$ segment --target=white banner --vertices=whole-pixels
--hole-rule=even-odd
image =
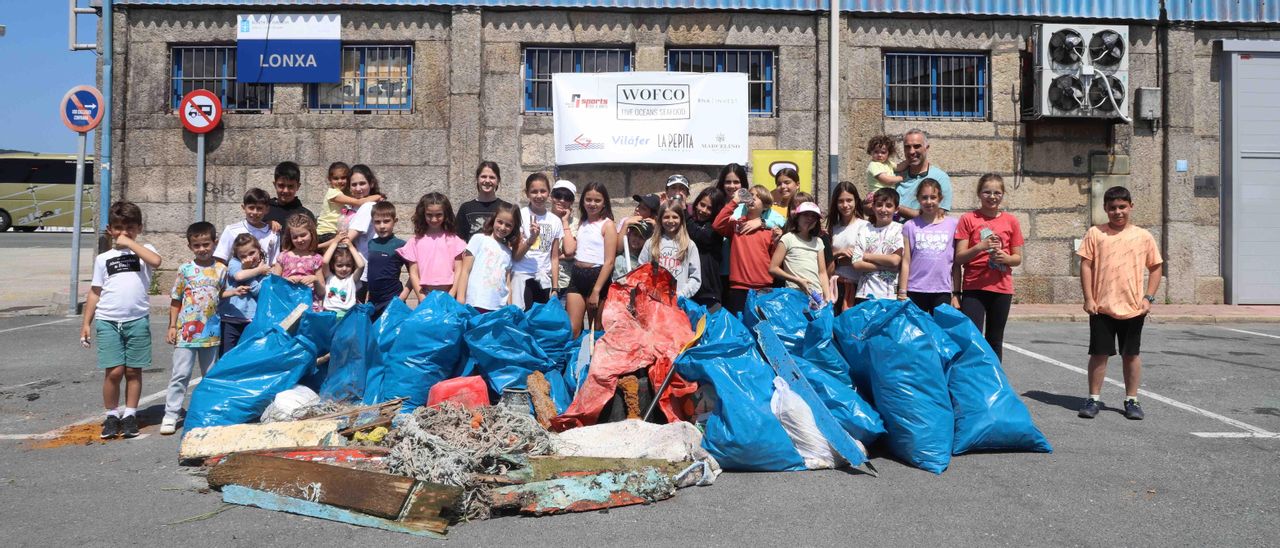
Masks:
[[[659,72],[620,72],[616,73],[557,73],[552,75],[555,154],[557,165],[612,163],[719,165],[730,163],[746,164],[748,159],[748,87],[746,75],[741,73],[702,74]]]

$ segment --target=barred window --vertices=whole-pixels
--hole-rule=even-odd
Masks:
[[[273,88],[272,84],[238,83],[236,77],[236,46],[176,46],[171,48],[171,108],[178,109],[182,99],[186,94],[197,89],[205,89],[218,96],[226,111],[269,110],[272,104]]]
[[[308,107],[313,110],[365,111],[410,111],[412,107],[412,87],[413,47],[406,45],[343,45],[341,77],[339,83],[314,84],[309,87]]]
[[[526,47],[524,51],[524,65],[523,69],[525,89],[524,111],[528,113],[549,113],[553,111],[551,79],[553,73],[582,73],[627,72],[633,69],[633,52],[628,49],[606,48],[570,48]]]
[[[739,72],[748,74],[749,98],[749,111],[752,116],[766,117],[775,115],[775,87],[776,82],[775,53],[771,50],[707,49],[670,49],[667,55],[667,70],[674,72],[714,73]]]
[[[987,54],[938,53],[884,53],[885,116],[897,118],[926,118],[968,120],[986,120],[988,111],[988,72],[989,62]]]

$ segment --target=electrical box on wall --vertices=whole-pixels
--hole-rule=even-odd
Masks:
[[[1137,104],[1134,118],[1150,121],[1156,121],[1161,119],[1161,88],[1149,87],[1140,87],[1137,91]]]
[[[1034,87],[1031,100],[1023,117],[1034,119],[1050,117],[1073,118],[1122,118],[1129,109],[1129,29],[1123,25],[1095,25],[1057,23],[1032,25],[1032,73],[1029,83]]]

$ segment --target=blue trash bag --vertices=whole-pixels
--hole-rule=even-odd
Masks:
[[[872,358],[868,341],[854,335],[863,332],[868,324],[884,311],[886,305],[895,301],[888,300],[872,299],[863,302],[853,308],[846,310],[838,316],[833,324],[832,338],[840,354],[849,366],[849,375],[854,387],[862,398],[874,406],[876,406],[874,388],[871,383],[872,371]]]
[[[684,297],[679,297],[677,301],[677,306],[683,311],[689,319],[691,328],[696,331],[696,326],[699,320],[707,314],[707,309],[702,305]]]
[[[378,349],[377,343],[370,318],[373,306],[367,303],[357,305],[350,310],[337,326],[334,331],[327,373],[318,393],[324,401],[361,401],[365,391],[368,373],[371,363],[376,362]]]
[[[393,299],[384,310],[377,320],[373,323],[371,335],[375,342],[375,351],[374,358],[370,361],[366,376],[364,393],[362,404],[367,405],[372,405],[383,401],[381,397],[384,375],[390,361],[389,353],[392,345],[399,333],[400,326],[403,322],[412,312],[404,302],[399,299]]]
[[[525,314],[523,322],[519,325],[526,332],[532,336],[534,340],[558,369],[563,369],[567,363],[569,353],[566,347],[572,339],[572,325],[569,317],[558,296],[553,296],[545,303],[534,303]]]
[[[753,290],[748,293],[742,321],[747,329],[754,330],[761,319],[757,314],[757,308],[762,310],[772,329],[779,338],[788,353],[796,354],[804,338],[809,321],[805,314],[809,309],[810,298],[799,290],[791,288],[775,288],[762,290]]]
[[[802,357],[793,356],[793,360],[828,410],[845,431],[866,446],[870,446],[873,442],[886,433],[884,423],[879,413],[858,394],[851,386],[831,375],[822,368]]]
[[[302,314],[296,334],[297,336],[306,338],[316,347],[318,355],[330,353],[333,338],[338,321],[336,312],[329,311],[319,312],[308,310]]]
[[[811,314],[813,318],[807,325],[797,356],[806,359],[844,385],[849,387],[853,386],[848,363],[838,350],[833,338],[834,315],[831,307],[824,307]]]
[[[446,292],[432,291],[399,326],[399,332],[387,353],[381,395],[383,401],[403,397],[408,398],[401,407],[401,413],[407,413],[425,404],[430,389],[437,383],[450,377],[461,357],[464,346],[462,336],[465,331],[469,312]]]
[[[254,317],[243,333],[242,338],[249,339],[284,320],[298,305],[310,305],[313,301],[313,291],[310,286],[292,283],[282,277],[273,274],[264,278],[260,285]]]
[[[806,470],[804,461],[771,409],[774,373],[757,351],[753,337],[736,317],[721,309],[708,315],[706,330],[699,343],[681,355],[674,364],[685,379],[699,383],[701,392],[709,387],[714,391],[716,401],[706,420],[702,445],[726,470],[762,471]]]
[[[475,364],[476,372],[484,378],[493,394],[500,397],[505,389],[527,389],[527,377],[536,370],[542,372],[552,386],[551,395],[559,413],[567,409],[571,401],[559,368],[548,356],[534,336],[520,327],[526,318],[525,314],[514,306],[508,306],[475,319],[464,335],[470,362]]]
[[[1052,452],[1052,447],[1034,423],[1028,409],[1011,387],[999,360],[977,327],[961,312],[948,305],[942,305],[934,310],[933,319],[951,341],[960,346],[960,351],[947,367],[947,379],[955,415],[955,437],[952,454],[957,455],[975,451],[1013,451]]]
[[[943,364],[951,360],[958,348],[949,341],[929,316],[909,301],[895,301],[883,300],[883,309],[858,331],[841,334],[864,342],[870,355],[870,381],[875,398],[875,407],[885,423],[888,445],[896,456],[917,467],[940,475],[949,465],[954,438],[954,415]],[[939,348],[946,350],[946,354],[939,352]]]
[[[243,339],[211,368],[193,392],[185,423],[188,432],[194,428],[242,424],[257,420],[278,393],[296,386],[304,374],[312,369],[317,358],[315,349],[306,339],[293,336],[277,325],[273,324],[252,338]]]
[[[568,361],[563,373],[566,385],[569,389],[571,396],[576,394],[588,376],[589,370],[589,363],[581,369],[578,368],[578,359],[582,349],[582,345],[594,332],[594,340],[599,340],[605,333],[598,330],[593,332],[585,330],[576,339],[572,339],[566,346]]]

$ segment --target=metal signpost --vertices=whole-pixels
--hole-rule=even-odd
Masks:
[[[195,214],[196,221],[204,221],[205,177],[205,134],[217,128],[223,113],[223,107],[219,98],[208,90],[198,89],[187,94],[182,100],[178,111],[183,127],[197,135]]]
[[[84,183],[84,171],[87,139],[86,134],[96,128],[103,119],[104,105],[102,94],[93,86],[77,86],[68,91],[60,103],[60,115],[64,124],[70,129],[78,133],[78,151],[76,169],[72,239],[70,289],[68,315],[76,315],[78,311],[78,283]]]

